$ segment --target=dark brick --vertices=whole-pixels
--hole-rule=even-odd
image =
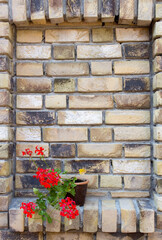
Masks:
[[[31,0],[31,13],[42,11],[44,10],[44,1],[42,0]]]
[[[125,78],[124,83],[124,91],[133,92],[138,92],[149,91],[150,87],[150,82],[149,78],[145,77],[143,78]]]
[[[30,188],[34,188],[41,187],[41,186],[38,179],[34,178],[33,179],[33,175],[29,175],[25,174],[21,175],[22,174],[17,174],[15,180],[16,189],[20,189],[23,188],[21,189]]]
[[[102,0],[101,3],[102,4],[101,7],[101,14],[110,16],[114,16],[115,14],[115,1],[113,0]]]
[[[45,112],[39,111],[41,112],[17,112],[16,115],[16,123],[22,125],[51,125],[55,123],[55,114],[54,112],[50,112],[44,111]]]
[[[54,58],[59,60],[66,59],[74,59],[75,57],[74,46],[55,46],[54,49]]]
[[[76,18],[76,21],[81,20],[81,1],[79,0],[66,0],[66,14],[67,20],[75,21]]]
[[[22,190],[15,190],[15,197],[24,198],[24,197],[27,198],[36,197],[35,194],[34,194],[32,189],[24,189],[26,190],[20,189]],[[46,192],[46,193],[48,192],[44,191],[44,189],[41,189],[41,192]]]
[[[140,58],[144,59],[147,58],[145,59],[149,58],[149,44],[125,44],[124,46],[124,50],[125,58]]]
[[[21,240],[19,239],[24,240],[40,240],[41,238],[42,233],[41,235],[41,233],[37,233],[25,232],[24,233],[12,232],[8,230],[2,230],[4,231],[0,231],[0,239],[3,240]]]
[[[51,147],[51,157],[59,157],[66,158],[75,157],[75,144],[52,144]]]
[[[8,57],[6,56],[0,56],[0,73],[2,71],[6,71],[10,72],[10,61]]]
[[[55,79],[54,84],[54,92],[74,92],[75,90],[75,80],[73,79],[67,79],[61,78],[59,79]]]

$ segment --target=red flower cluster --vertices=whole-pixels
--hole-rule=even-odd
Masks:
[[[42,155],[43,157],[44,153],[44,151],[43,153],[44,149],[45,148],[40,147],[39,149],[37,145],[35,148],[35,153],[38,155]]]
[[[33,152],[28,148],[29,149],[25,149],[25,151],[22,151],[23,156],[27,155],[31,156]]]
[[[61,177],[58,173],[53,170],[55,169],[50,170],[52,169],[46,169],[38,168],[38,171],[36,173],[37,175],[36,176],[34,175],[33,177],[39,180],[40,184],[46,188],[51,188],[51,186],[58,185],[59,180],[60,182]]]
[[[24,209],[23,213],[24,211],[24,214],[28,215],[26,216],[32,218],[32,214],[35,214],[35,210],[34,212],[36,205],[36,204],[32,202],[26,203],[22,202],[22,204],[20,208],[20,209]]]
[[[75,200],[74,202],[71,198],[67,197],[66,199],[62,199],[60,203],[59,204],[62,209],[60,212],[60,215],[64,217],[67,217],[69,219],[75,219],[77,215],[78,216],[79,215],[79,211],[77,210]]]

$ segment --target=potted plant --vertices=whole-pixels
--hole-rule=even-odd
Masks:
[[[29,156],[31,161],[35,164],[37,170],[36,175],[32,176],[40,181],[41,186],[47,190],[44,192],[36,188],[33,188],[33,192],[37,197],[36,202],[32,202],[26,203],[22,202],[20,209],[23,209],[26,216],[31,218],[33,214],[37,211],[42,218],[42,220],[46,220],[50,223],[52,222],[52,218],[50,216],[47,212],[47,205],[50,205],[56,209],[60,211],[60,215],[68,218],[69,219],[74,219],[80,214],[76,206],[77,205],[83,206],[84,204],[88,181],[84,179],[77,179],[76,177],[70,178],[65,178],[64,175],[67,172],[63,172],[59,169],[51,169],[48,165],[44,158],[44,148],[36,146],[35,153],[40,156],[41,160],[44,161],[47,167],[46,169],[40,168],[37,165],[36,161],[31,158],[33,153],[30,149],[26,149],[22,152],[23,156]],[[79,169],[80,174],[84,174],[86,171],[83,169]]]

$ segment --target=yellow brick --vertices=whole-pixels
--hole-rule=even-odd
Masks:
[[[16,140],[19,141],[34,142],[38,142],[36,141],[40,142],[41,140],[41,132],[40,128],[36,127],[38,128],[17,128],[16,135]]]
[[[110,62],[91,62],[91,69],[92,75],[97,75],[95,76],[102,75],[111,75],[112,73],[112,62],[108,61]]]
[[[123,140],[124,141],[137,141],[150,140],[150,128],[148,127],[117,127],[114,129],[115,135],[115,140],[119,141]]]
[[[41,109],[42,107],[42,96],[40,95],[18,95],[17,98],[17,108],[22,109]]]
[[[26,46],[17,46],[17,58],[20,59],[50,59],[51,57],[51,46],[41,45],[43,46],[28,45],[24,45]]]
[[[13,54],[12,50],[12,46],[9,40],[7,39],[0,39],[0,54],[3,55],[7,55],[12,58],[12,54]]]
[[[29,63],[25,62],[27,63],[17,63],[16,67],[16,71],[18,76],[43,76],[43,64],[41,63],[33,63],[27,62]]]
[[[150,188],[150,176],[136,176],[126,175],[128,176],[124,176],[124,189],[131,190],[149,190]]]
[[[45,104],[46,108],[53,109],[59,109],[66,108],[66,95],[47,95],[46,98]]]
[[[22,43],[41,43],[42,41],[42,31],[38,30],[18,30],[17,33],[17,42]]]
[[[160,161],[156,160],[155,162],[154,160],[154,170],[155,174],[162,176],[162,161]]]
[[[132,24],[134,20],[135,16],[135,8],[134,1],[132,0],[121,0],[120,3],[119,21],[120,24]]]
[[[113,28],[98,28],[96,29],[92,29],[92,34],[93,42],[112,42],[113,40]]]
[[[90,133],[90,137],[92,142],[108,142],[112,141],[112,129],[110,128],[91,128]]]
[[[138,5],[138,11],[137,24],[141,26],[149,26],[151,23],[153,16],[153,0],[139,0]]]
[[[161,79],[162,77],[162,73],[158,73],[154,76],[153,81],[153,88],[154,90],[159,89],[161,89],[162,87],[162,83]]]
[[[18,1],[20,0],[16,0],[12,1],[12,12],[13,22],[17,24],[24,23],[22,24],[27,23],[27,10],[26,1],[24,0]]]
[[[116,28],[116,38],[118,42],[128,42],[149,41],[149,29],[147,28]]]
[[[118,61],[114,62],[114,70],[115,74],[148,74],[150,71],[150,66],[149,61],[142,61],[140,60],[136,61],[131,60],[129,61]]]
[[[122,187],[122,180],[121,176],[105,175],[101,175],[100,178],[100,187],[103,188],[108,188],[112,189],[110,188],[117,189],[121,189]]]
[[[4,3],[0,4],[0,20],[8,20],[8,4],[2,4]]]

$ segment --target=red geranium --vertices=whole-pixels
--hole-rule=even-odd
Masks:
[[[78,216],[79,215],[79,211],[77,210],[75,201],[74,201],[69,197],[65,198],[67,199],[62,199],[60,203],[59,204],[62,209],[60,212],[60,215],[64,217],[67,217],[69,219],[75,219],[77,215]]]
[[[28,148],[26,149],[24,150],[26,151],[22,151],[23,156],[28,155],[31,157],[31,156],[33,152]]]
[[[26,203],[22,202],[22,204],[20,208],[20,209],[24,209],[23,213],[24,211],[24,214],[28,215],[26,216],[32,218],[32,214],[35,214],[35,210],[34,212],[36,205],[36,204],[32,202]]]
[[[44,151],[43,153],[44,149],[45,148],[41,147],[39,149],[37,145],[35,148],[35,153],[38,155],[42,155],[43,157],[44,153]]]

